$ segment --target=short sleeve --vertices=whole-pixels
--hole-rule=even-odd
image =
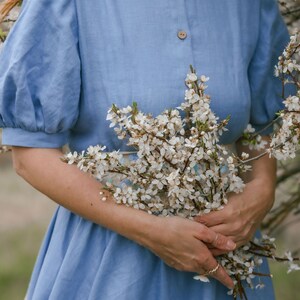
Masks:
[[[7,145],[48,148],[60,147],[67,143],[69,130],[74,126],[78,117],[81,85],[81,65],[79,52],[78,27],[75,3],[71,0],[50,1],[46,0],[26,0],[23,4],[18,18],[2,47],[0,55],[0,125],[3,129],[2,143]]]
[[[287,28],[280,13],[277,1],[273,0],[261,0],[259,31],[257,45],[249,67],[249,80],[251,92],[251,107],[250,122],[257,131],[261,130],[275,118],[277,112],[283,108],[282,89],[281,80],[274,76],[274,69],[279,57],[290,40]],[[262,131],[261,134],[271,134],[274,128],[270,127]]]

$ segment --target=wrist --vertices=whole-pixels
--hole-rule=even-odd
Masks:
[[[258,191],[260,197],[259,198],[260,204],[265,206],[267,211],[269,211],[272,207],[274,203],[275,195],[275,186],[276,188],[275,182],[271,180],[268,178],[261,177],[257,177],[249,182],[248,185],[249,188],[254,191]],[[263,201],[260,200],[264,199],[263,200]]]
[[[153,249],[158,242],[161,237],[162,233],[161,231],[163,227],[164,226],[160,223],[163,222],[163,218],[145,213],[148,217],[143,218],[141,226],[138,229],[136,234],[136,238],[135,238],[137,243],[149,249]]]
[[[152,215],[151,215],[146,212],[132,208],[126,207],[121,207],[121,209],[125,208],[127,210],[126,215],[126,226],[123,227],[122,232],[124,229],[123,235],[139,244],[144,247],[151,249],[155,245],[160,232],[159,228],[161,228],[159,225],[162,218]]]
[[[268,176],[257,176],[256,178],[251,180],[250,182],[254,185],[258,186],[263,194],[265,194],[274,195],[276,187],[276,183],[275,179],[271,178]]]

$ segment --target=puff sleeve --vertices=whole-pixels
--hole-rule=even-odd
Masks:
[[[276,117],[276,113],[283,108],[282,89],[282,85],[280,79],[274,76],[274,68],[278,61],[278,58],[289,41],[289,35],[284,21],[281,16],[277,2],[274,0],[261,0],[259,29],[257,45],[248,70],[249,80],[251,92],[251,105],[250,122],[257,131],[261,130]],[[274,130],[271,126],[260,133],[265,134],[269,134]]]
[[[49,1],[45,0],[26,0],[23,4],[18,18],[7,38],[0,53],[0,127],[3,128],[2,144],[19,146],[52,148],[60,147],[66,143],[68,138],[68,133],[77,120],[80,95],[81,75],[81,68],[79,51],[77,18],[74,0]]]

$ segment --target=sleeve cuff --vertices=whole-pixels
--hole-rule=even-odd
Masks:
[[[44,148],[59,148],[63,146],[67,143],[68,136],[68,132],[50,134],[43,132],[31,132],[23,129],[17,128],[2,128],[2,145],[17,146],[29,147]]]

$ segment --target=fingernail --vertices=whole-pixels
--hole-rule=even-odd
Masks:
[[[226,249],[230,250],[234,250],[236,248],[236,244],[231,240],[228,240],[226,244]]]
[[[197,222],[198,222],[205,225],[206,223],[204,219],[203,221],[203,219],[199,217],[198,219],[197,217]]]

